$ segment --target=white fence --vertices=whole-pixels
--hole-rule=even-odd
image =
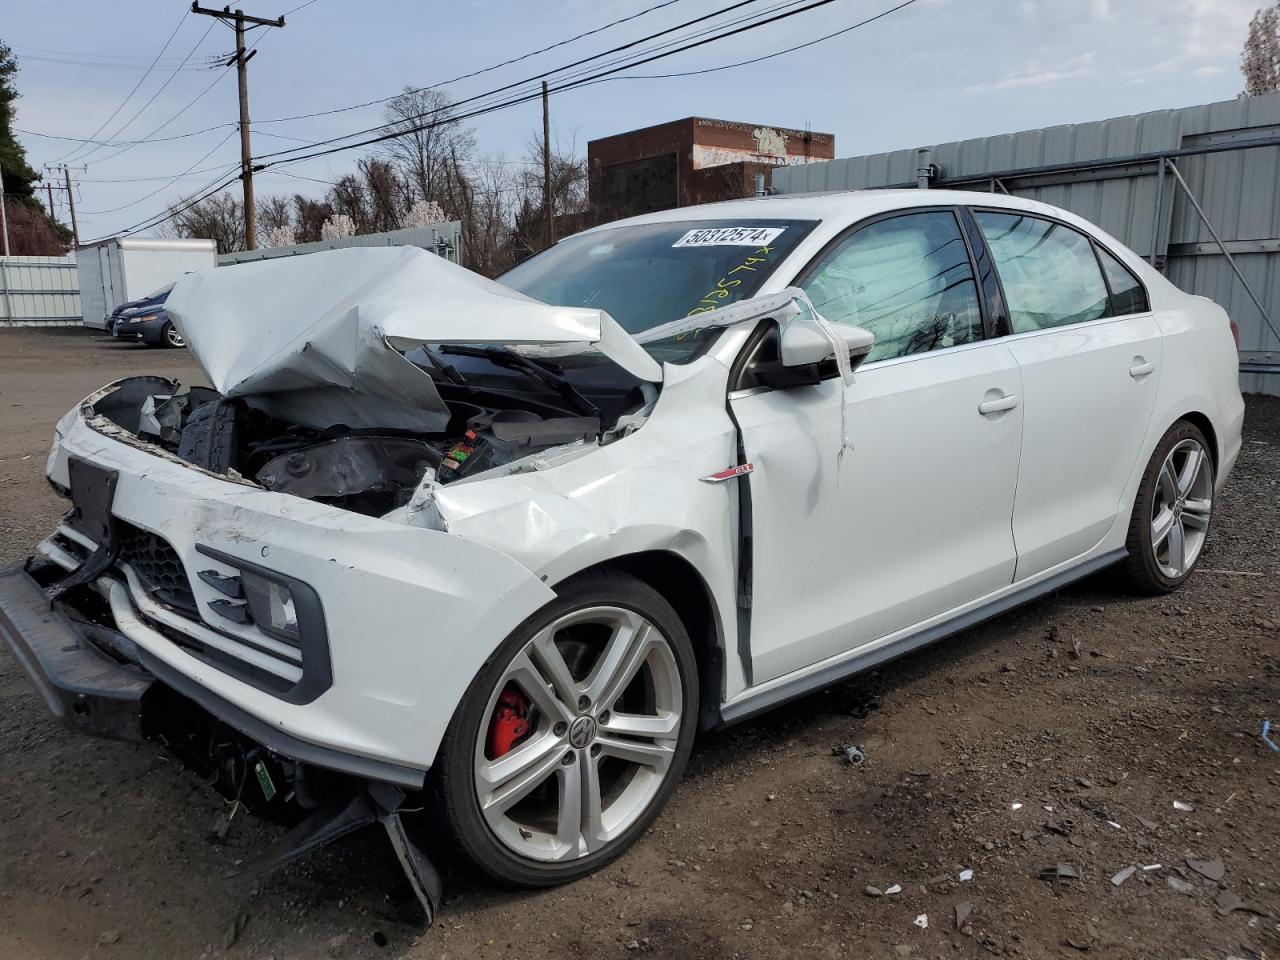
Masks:
[[[72,254],[64,257],[0,257],[0,327],[20,326],[79,325],[83,321],[76,258]],[[457,263],[461,260],[461,230],[458,221],[448,221],[421,228],[412,228],[327,241],[221,255],[217,258],[220,266],[255,260],[357,246],[411,245],[420,247]]]
[[[0,257],[0,326],[33,326],[79,324],[81,319],[78,273],[74,254],[63,257]]]

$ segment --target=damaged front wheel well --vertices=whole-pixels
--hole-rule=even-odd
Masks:
[[[699,729],[709,729],[720,724],[719,706],[723,701],[724,657],[724,637],[719,615],[706,582],[693,564],[679,555],[668,551],[655,550],[636,553],[614,558],[600,565],[625,572],[643,581],[657,591],[671,604],[687,630],[695,652],[699,674],[700,706]]]

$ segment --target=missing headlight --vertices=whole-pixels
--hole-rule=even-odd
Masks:
[[[245,570],[241,578],[245,597],[253,622],[263,631],[279,638],[295,644],[299,643],[301,638],[299,629],[296,605],[290,588],[284,584]]]

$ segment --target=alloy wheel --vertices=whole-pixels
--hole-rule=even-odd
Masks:
[[[591,855],[625,833],[650,807],[675,759],[682,721],[683,685],[672,646],[657,626],[633,610],[612,606],[593,606],[566,613],[538,632],[514,657],[493,688],[474,747],[474,787],[482,817],[494,836],[514,854],[543,862],[565,862]]]
[[[165,340],[170,347],[181,348],[186,346],[185,341],[171,321],[165,325],[164,332]]]
[[[1198,558],[1206,540],[1212,510],[1213,476],[1212,466],[1204,447],[1195,439],[1188,438],[1180,441],[1169,451],[1158,473],[1150,520],[1152,549],[1155,561],[1162,574],[1172,580],[1181,579],[1192,567]]]

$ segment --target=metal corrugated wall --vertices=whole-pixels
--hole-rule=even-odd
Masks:
[[[0,257],[0,326],[18,326],[78,324],[80,319],[79,283],[74,255],[65,257]]]
[[[409,228],[326,241],[321,241],[284,247],[266,248],[219,255],[217,263],[222,266],[256,260],[312,253],[342,248],[397,245],[416,246],[442,256],[455,263],[460,263],[462,254],[461,225],[460,221],[447,221],[420,228]]]
[[[1158,163],[1150,155],[1199,148],[1232,147],[1231,151],[1173,158],[1175,163],[1274,322],[1280,322],[1280,146],[1249,146],[1249,141],[1280,138],[1280,94],[1016,133],[779,169],[773,175],[774,190],[784,193],[913,185],[920,165],[931,162],[941,168],[936,185],[985,190],[1001,189],[1068,209],[1096,223],[1144,257],[1155,251],[1166,276],[1183,289],[1221,302],[1239,326],[1242,357],[1280,364],[1280,345],[1189,202],[1167,174],[1164,179],[1161,212],[1157,215]],[[1242,390],[1280,395],[1280,374],[1241,373]],[[1087,168],[1108,160],[1114,165]],[[1128,157],[1134,162],[1114,166]]]

